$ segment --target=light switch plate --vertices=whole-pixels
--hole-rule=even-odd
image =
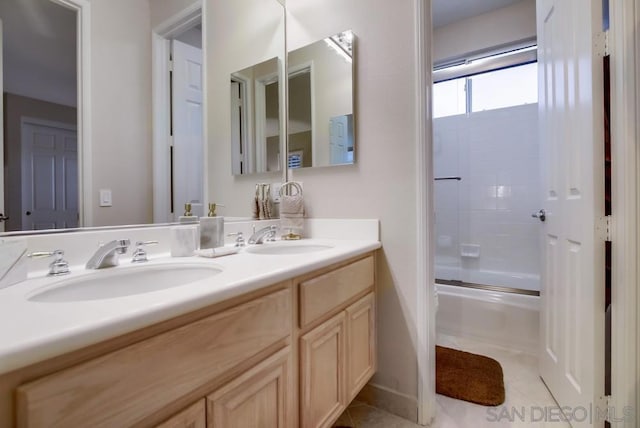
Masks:
[[[112,193],[111,189],[100,189],[99,193],[100,197],[99,207],[111,207],[112,205]]]

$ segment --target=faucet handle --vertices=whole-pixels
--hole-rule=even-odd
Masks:
[[[28,257],[33,258],[55,257],[54,261],[49,265],[49,276],[56,276],[68,274],[70,273],[69,264],[64,258],[64,250],[53,250],[55,251],[43,252],[34,252],[27,254]]]
[[[136,241],[136,249],[133,254],[132,259],[132,263],[144,262],[148,261],[147,253],[143,247],[143,246],[152,245],[158,244],[158,241],[154,240],[148,241]]]
[[[234,233],[230,233],[226,235],[229,236],[236,236],[235,247],[242,247],[246,245],[245,242],[242,232],[238,232]]]
[[[266,240],[268,241],[266,242],[274,242],[276,241],[277,227],[276,225],[271,225],[270,228],[269,234]]]

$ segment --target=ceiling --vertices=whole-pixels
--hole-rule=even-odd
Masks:
[[[432,6],[433,24],[435,29],[436,28],[464,19],[492,11],[518,2],[523,0],[432,0]]]

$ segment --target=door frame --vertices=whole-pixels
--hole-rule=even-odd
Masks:
[[[613,279],[614,292],[613,297],[612,377],[613,386],[611,404],[619,413],[627,406],[635,409],[637,419],[640,408],[640,394],[635,392],[640,368],[640,317],[635,316],[640,303],[640,292],[636,289],[640,274],[637,262],[640,251],[640,172],[640,148],[636,146],[640,139],[640,69],[640,28],[634,24],[640,21],[640,0],[632,2],[611,2],[611,34],[610,41],[612,52],[612,137],[616,142],[613,153],[615,165],[612,175],[614,194],[612,237],[615,242],[614,250]],[[417,286],[417,311],[415,325],[417,334],[418,394],[418,424],[427,425],[436,416],[435,391],[435,321],[436,301],[433,290],[433,210],[431,114],[431,89],[432,47],[431,8],[420,0],[414,0],[416,53],[416,145],[417,171],[416,175],[417,217],[416,233],[417,237],[416,268]],[[633,421],[618,423],[614,426],[632,427]]]
[[[436,416],[435,366],[436,324],[435,314],[437,307],[435,291],[434,262],[435,252],[434,213],[432,109],[432,73],[433,67],[432,46],[432,14],[430,1],[414,0],[415,75],[415,90],[416,180],[416,251],[415,258],[417,290],[415,328],[417,338],[416,345],[418,376],[418,424],[423,425],[431,424]]]
[[[25,167],[25,147],[27,143],[26,136],[24,129],[26,125],[42,126],[76,132],[77,148],[78,162],[80,145],[78,139],[78,126],[73,124],[30,117],[22,116],[20,119],[20,133],[21,139],[20,144],[21,180],[21,221],[21,230],[25,230],[24,227],[26,220],[24,211],[26,210],[23,203],[27,190],[25,175],[26,170]],[[78,210],[80,210],[80,205],[78,202]],[[80,181],[80,176],[76,178]]]
[[[153,223],[166,223],[170,221],[171,211],[171,177],[170,173],[171,161],[169,151],[172,142],[170,136],[170,109],[171,97],[169,85],[165,83],[169,81],[169,71],[167,67],[170,56],[170,39],[193,26],[196,21],[201,20],[203,44],[202,48],[203,56],[202,74],[206,77],[206,26],[203,17],[206,4],[200,0],[178,12],[152,29],[152,121],[153,137],[152,150],[153,180]],[[203,169],[203,196],[206,201],[208,194],[208,186],[206,162],[208,158],[207,135],[207,79],[203,78],[203,142],[203,161],[206,165]]]
[[[255,116],[255,162],[256,172],[260,173],[267,172],[268,163],[267,156],[267,140],[266,131],[267,127],[266,116],[266,87],[271,84],[275,83],[279,83],[279,94],[282,85],[279,79],[279,71],[260,76],[254,79]],[[282,141],[282,128],[279,131],[281,137],[280,141]],[[278,121],[282,125],[282,118]]]
[[[314,70],[314,60],[303,62],[295,66],[289,65],[287,72],[287,87],[289,91],[289,79],[303,73],[309,73],[310,85],[311,118],[311,133],[312,155],[312,167],[316,166],[317,158],[316,129],[315,125],[316,119],[316,107],[315,109],[316,102]],[[287,168],[288,168],[288,154],[289,148],[287,143],[286,153],[285,156]],[[289,121],[288,111],[286,120]],[[289,137],[287,134],[287,141],[289,141]],[[288,129],[288,133],[292,130]]]
[[[240,143],[242,147],[242,157],[239,153],[232,149],[232,171],[237,171],[240,175],[240,169],[238,166],[240,162],[244,162],[245,167],[245,171],[251,172],[255,172],[255,158],[256,160],[254,144],[249,144],[254,132],[253,125],[253,110],[249,107],[254,105],[253,98],[253,92],[251,89],[253,79],[240,72],[231,73],[231,81],[239,84],[242,95],[242,110],[241,139]]]
[[[640,415],[640,394],[636,391],[640,367],[640,317],[635,316],[640,303],[640,293],[637,289],[640,273],[637,263],[640,252],[640,206],[640,174],[638,170],[640,162],[640,80],[637,76],[640,71],[640,27],[635,24],[640,18],[640,0],[631,2],[610,2],[610,33],[608,43],[611,56],[611,118],[612,148],[612,263],[612,394],[610,405],[614,407],[617,417],[621,417],[625,407],[634,409],[636,420]],[[612,421],[613,427],[634,427],[632,421]]]
[[[91,137],[92,127],[91,80],[91,15],[90,2],[86,0],[48,0],[52,2],[68,8],[76,12],[77,80],[77,131],[78,153],[78,204],[79,216],[78,227],[93,226],[93,214],[94,210],[92,194],[93,183],[92,164],[92,141]]]

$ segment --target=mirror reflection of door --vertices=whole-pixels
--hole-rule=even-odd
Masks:
[[[233,175],[261,173],[281,170],[280,148],[282,143],[280,133],[280,110],[279,59],[275,57],[231,74],[230,83],[231,109],[230,113],[231,119],[231,132],[232,171]]]
[[[313,115],[312,70],[312,66],[309,64],[289,72],[289,118],[288,161],[289,168],[310,167],[314,165],[314,161],[317,157],[314,152],[313,139]]]
[[[77,132],[75,126],[66,124],[23,117],[21,122],[22,182],[22,230],[40,230],[78,227],[78,167]]]
[[[173,138],[173,160],[171,181],[173,214],[175,222],[183,213],[184,204],[191,203],[192,213],[197,216],[204,216],[203,197],[203,168],[204,164],[203,117],[202,30],[199,24],[171,40],[172,58],[173,63],[171,81],[172,94],[171,119],[171,130]]]
[[[4,185],[0,190],[0,212],[9,219],[3,223],[5,231],[77,227],[78,218],[77,113],[77,81],[76,12],[52,1],[1,0],[0,5],[0,19],[2,23],[2,63],[1,83],[4,105],[2,135],[4,142]]]

